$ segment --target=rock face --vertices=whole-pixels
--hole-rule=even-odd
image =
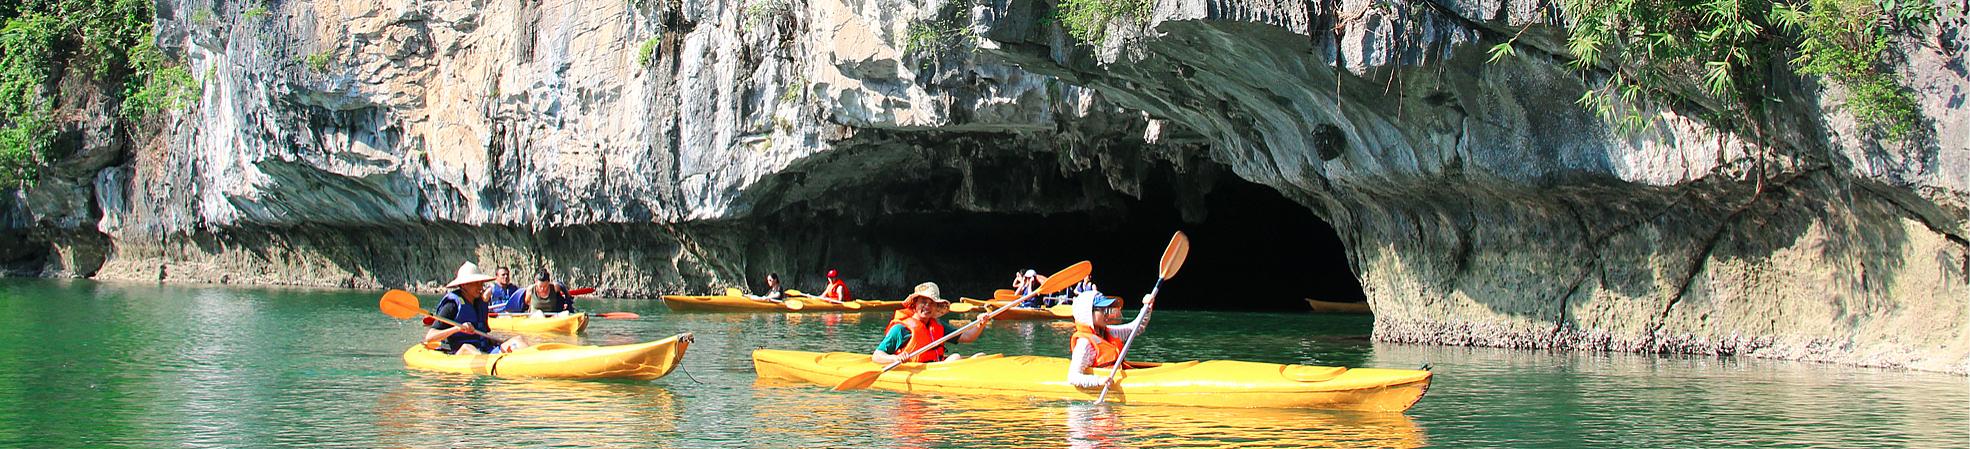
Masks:
[[[1386,341],[1747,355],[1970,372],[1970,147],[1970,114],[1957,96],[1970,85],[1954,43],[1906,46],[1908,80],[1931,121],[1926,139],[1903,146],[1866,140],[1836,107],[1843,94],[1796,79],[1775,127],[1787,145],[1758,147],[1673,110],[1659,113],[1653,131],[1624,136],[1572,102],[1592,82],[1563,67],[1550,10],[1541,4],[1488,1],[1388,2],[1157,1],[1149,18],[1114,20],[1100,46],[1077,46],[1050,22],[1047,1],[786,0],[549,2],[289,1],[249,15],[236,3],[159,1],[159,44],[187,60],[205,87],[198,106],[136,131],[76,120],[77,155],[0,210],[11,265],[30,259],[45,275],[358,287],[435,285],[461,260],[546,268],[628,297],[741,284],[767,270],[805,274],[844,260],[866,268],[855,282],[902,290],[925,274],[966,272],[892,235],[854,230],[910,214],[1068,214],[1113,209],[1157,185],[1192,190],[1199,172],[1226,174],[1271,187],[1334,225],[1377,316],[1375,338]],[[1483,49],[1530,25],[1519,56],[1488,65]],[[1962,36],[1962,18],[1950,16],[1939,36]]]

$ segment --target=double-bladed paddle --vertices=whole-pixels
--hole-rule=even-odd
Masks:
[[[964,333],[971,328],[986,322],[995,316],[1011,308],[1015,303],[1009,303],[982,316],[970,323],[902,357],[879,370],[862,373],[848,378],[833,388],[837,391],[854,390],[868,388],[883,374],[934,348],[940,347],[943,343]],[[1072,286],[1091,274],[1092,266],[1089,261],[1082,261],[1066,268],[1048,278],[1039,289],[1027,295],[1028,297],[1056,292]]]
[[[796,297],[813,298],[818,298],[825,302],[838,304],[849,310],[860,310],[864,305],[857,301],[832,301],[806,294],[798,290],[789,289],[784,291],[785,294],[788,298],[784,300],[783,304],[790,310],[801,310],[805,307],[805,303]]]
[[[1175,275],[1187,257],[1189,249],[1188,237],[1178,230],[1173,236],[1166,249],[1159,263],[1159,276],[1150,294],[1152,298],[1159,292],[1161,283]],[[1139,328],[1129,336],[1118,355],[1111,373],[1095,403],[1099,404],[1105,401],[1105,397],[1112,386],[1115,377],[1125,365],[1126,356],[1134,338],[1142,333],[1142,329]],[[1154,304],[1145,304],[1144,309],[1138,313],[1147,313]]]

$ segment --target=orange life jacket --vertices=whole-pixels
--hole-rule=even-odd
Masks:
[[[1077,322],[1070,343],[1081,340],[1087,340],[1095,351],[1091,367],[1101,368],[1112,367],[1120,356],[1120,348],[1125,342],[1107,333],[1105,328],[1099,329]],[[1070,345],[1070,351],[1074,349]]]
[[[885,327],[885,333],[899,325],[904,326],[911,334],[910,339],[896,355],[901,356],[907,355],[940,339],[945,336],[945,329],[942,324],[934,321],[927,325],[921,320],[905,316],[902,311],[898,311],[898,317],[891,320],[889,326]],[[943,361],[945,353],[944,349],[941,344],[936,348],[926,351],[914,358],[906,361],[923,363]]]

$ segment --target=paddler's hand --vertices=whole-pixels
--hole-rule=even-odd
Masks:
[[[1143,308],[1150,308],[1154,303],[1157,296],[1153,293],[1144,296],[1140,303]]]
[[[459,333],[470,334],[475,334],[479,333],[476,331],[471,323],[459,323],[461,324],[456,328],[459,329]]]

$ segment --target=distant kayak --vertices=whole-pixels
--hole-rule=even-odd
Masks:
[[[582,346],[560,343],[544,343],[519,350],[509,354],[492,354],[458,355],[427,349],[422,345],[413,345],[403,355],[407,367],[421,370],[511,378],[570,379],[626,379],[649,380],[660,378],[674,370],[693,340],[692,334],[687,333],[660,340],[637,344],[610,346]]]
[[[1315,300],[1307,297],[1305,300],[1314,312],[1323,313],[1369,314],[1372,313],[1368,304],[1364,302],[1335,302]]]
[[[488,323],[491,330],[515,332],[576,334],[585,330],[590,317],[585,313],[578,313],[561,316],[550,315],[538,318],[534,318],[527,314],[505,314],[489,318]]]
[[[801,307],[796,311],[783,302],[757,300],[742,296],[725,295],[705,296],[667,295],[661,297],[671,310],[690,311],[761,312],[856,312],[893,311],[901,308],[903,301],[882,301],[860,300],[850,302],[859,304],[859,308],[852,308],[844,304],[839,304],[813,297],[803,297],[789,298],[788,301],[800,301]]]
[[[1124,370],[1108,397],[1109,401],[1125,403],[1253,408],[1300,408],[1398,412],[1412,407],[1426,392],[1433,374],[1424,370],[1329,367],[1229,361],[1188,361]],[[1081,389],[1066,383],[1067,358],[988,355],[951,362],[905,364],[880,376],[872,387],[891,391],[991,395],[1083,401],[1093,401],[1101,388]],[[759,378],[799,381],[832,386],[852,376],[881,369],[867,354],[810,352],[763,349],[752,352]]]
[[[1073,320],[1070,306],[1061,305],[1050,308],[1029,308],[1015,307],[997,316],[994,320]],[[972,312],[982,313],[999,308],[1011,303],[1011,301],[989,300],[982,300],[965,297],[959,300],[966,304],[974,305]],[[1124,303],[1120,298],[1111,296],[1114,301],[1115,307],[1119,307]]]

